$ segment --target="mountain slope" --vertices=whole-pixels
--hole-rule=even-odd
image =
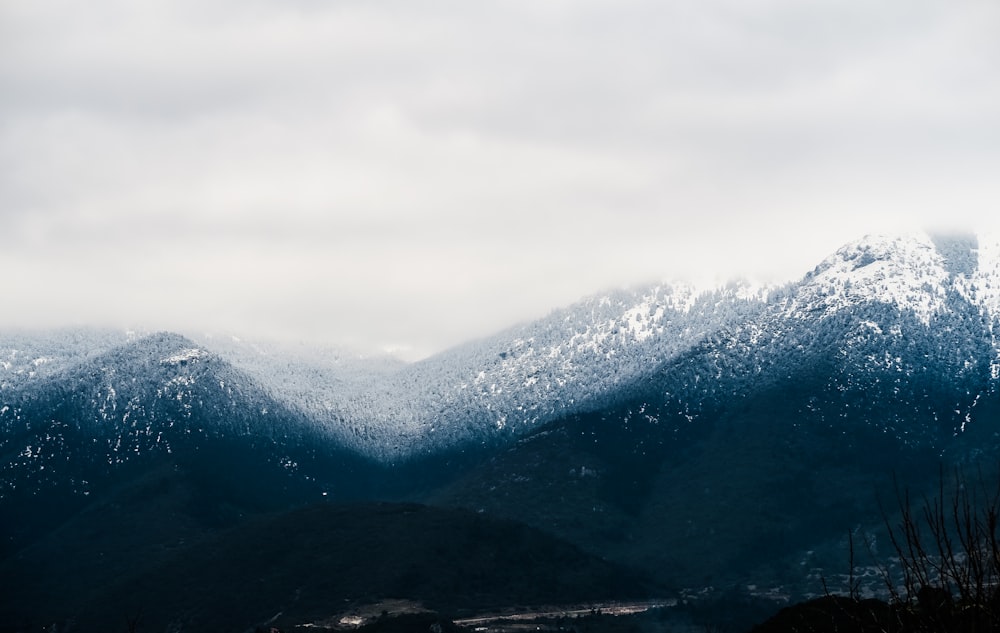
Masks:
[[[686,353],[718,329],[745,320],[764,308],[770,289],[735,283],[704,292],[682,285],[658,285],[595,296],[539,320],[511,328],[492,337],[462,345],[425,360],[402,366],[302,360],[273,350],[253,356],[242,349],[230,353],[234,363],[249,372],[290,405],[319,421],[341,442],[380,461],[398,463],[458,447],[485,448],[495,447],[560,416],[594,407],[646,376],[657,363]]]
[[[157,334],[122,345],[16,389],[4,388],[0,417],[0,507],[23,520],[4,526],[4,547],[12,547],[37,534],[45,526],[53,526],[117,483],[166,464],[198,474],[201,496],[222,495],[228,504],[239,498],[248,508],[280,506],[324,495],[351,499],[362,493],[373,469],[366,461],[337,446],[316,424],[270,397],[249,378],[219,358],[175,334]]]
[[[289,626],[327,620],[359,605],[375,603],[386,598],[409,599],[443,612],[525,605],[646,597],[649,590],[641,575],[594,557],[535,529],[473,513],[408,504],[319,504],[272,516],[264,516],[190,544],[175,544],[173,550],[153,558],[133,558],[131,566],[107,570],[100,559],[81,561],[94,565],[89,572],[52,555],[50,548],[61,548],[59,540],[45,541],[25,552],[25,558],[0,565],[0,572],[22,580],[6,610],[0,607],[0,625],[46,616],[39,624],[73,624],[83,630],[115,630],[129,617],[142,616],[142,628],[153,630],[216,631],[242,632],[267,621],[276,626]],[[40,575],[34,567],[45,565]]]
[[[878,526],[879,498],[893,495],[893,477],[919,491],[934,483],[940,464],[981,464],[1000,457],[996,356],[997,312],[988,292],[993,267],[981,268],[970,241],[951,241],[946,249],[925,236],[900,239],[870,238],[843,248],[800,281],[775,293],[765,308],[748,319],[714,331],[683,354],[657,362],[647,375],[587,412],[555,420],[437,492],[434,502],[464,506],[530,523],[583,546],[641,566],[668,582],[713,584],[775,578],[804,587],[803,567],[838,565],[847,555],[837,544],[858,525]],[[810,558],[820,545],[830,554],[822,561]],[[813,574],[811,591],[820,591],[818,577]]]
[[[867,372],[883,375],[882,389],[908,388],[915,403],[923,389],[975,390],[1000,378],[1000,348],[994,334],[1000,309],[1000,240],[908,234],[901,237],[869,237],[841,248],[801,280],[780,287],[762,288],[740,283],[702,291],[683,286],[658,285],[595,296],[545,317],[409,365],[369,364],[365,370],[348,363],[302,363],[286,355],[237,360],[288,405],[321,422],[341,442],[382,462],[398,462],[461,446],[487,448],[503,444],[563,416],[633,399],[649,383],[662,384],[674,402],[673,409],[693,416],[716,402],[801,371],[803,359],[837,368],[833,390]],[[938,411],[954,424],[954,414]]]

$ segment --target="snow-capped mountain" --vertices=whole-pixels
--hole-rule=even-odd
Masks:
[[[659,284],[596,295],[539,320],[514,327],[488,338],[464,344],[422,361],[404,365],[371,359],[361,363],[338,356],[326,360],[313,355],[306,359],[277,347],[263,348],[227,343],[222,353],[237,366],[256,376],[272,393],[316,419],[345,444],[382,461],[397,461],[460,445],[491,445],[504,442],[557,417],[598,406],[649,373],[665,360],[685,353],[716,331],[737,324],[763,310],[773,289],[740,282],[706,290],[684,285]]]
[[[597,295],[537,320],[409,365],[355,373],[341,364],[305,363],[281,354],[244,365],[276,394],[320,421],[344,443],[381,460],[391,461],[462,444],[494,444],[527,432],[561,416],[600,407],[653,385],[690,417],[721,400],[732,398],[801,369],[803,362],[814,368],[836,365],[833,390],[851,383],[853,373],[889,372],[877,384],[911,382],[923,376],[933,381],[973,380],[980,389],[985,375],[995,381],[1000,373],[994,329],[1000,310],[1000,247],[996,241],[917,234],[898,237],[872,236],[843,247],[802,279],[779,287],[760,287],[740,282],[702,291],[688,286],[663,284]]]
[[[156,422],[181,426],[197,411],[204,425],[242,435],[281,436],[303,432],[388,463],[457,448],[498,446],[560,417],[628,401],[659,415],[681,415],[689,421],[770,385],[793,379],[813,381],[805,412],[820,410],[828,424],[831,407],[817,405],[862,390],[894,406],[882,423],[899,435],[919,436],[906,420],[917,411],[941,422],[941,432],[961,432],[981,394],[992,389],[1000,374],[1000,349],[995,334],[1000,316],[1000,245],[996,240],[922,235],[869,237],[841,248],[800,280],[780,287],[757,287],[741,282],[707,290],[664,284],[594,296],[540,319],[410,365],[295,356],[245,344],[219,345],[227,361],[211,351],[211,338],[198,342],[164,335],[137,340],[128,335],[59,335],[49,342],[8,336],[0,351],[5,357],[2,374],[4,446],[12,446],[11,431],[27,406],[39,410],[38,392],[61,394],[52,411],[71,402],[74,413],[92,416],[98,444],[124,451],[155,449],[165,440]],[[38,463],[24,454],[8,461],[8,465]],[[239,401],[246,411],[235,416],[232,403]],[[34,456],[40,445],[22,449]]]
[[[837,557],[836,539],[877,515],[876,490],[890,490],[894,476],[920,490],[938,470],[940,460],[979,464],[1000,458],[1000,241],[992,237],[916,235],[866,238],[844,246],[799,280],[770,288],[738,282],[707,290],[666,283],[596,295],[541,318],[411,364],[332,351],[292,350],[228,338],[67,330],[50,334],[0,333],[0,514],[20,517],[0,530],[0,551],[36,541],[35,532],[57,542],[64,520],[100,532],[103,514],[126,517],[134,502],[149,525],[163,521],[157,493],[169,489],[165,503],[198,534],[207,529],[193,515],[236,517],[317,500],[408,497],[532,524],[613,561],[631,564],[671,583],[703,582],[741,582],[784,565],[776,575],[800,573],[820,545]],[[162,554],[162,543],[152,535],[145,541]]]
[[[505,441],[560,416],[598,406],[646,375],[653,364],[683,353],[720,328],[761,310],[766,291],[735,284],[700,294],[690,287],[662,285],[595,296],[533,323],[516,327],[490,338],[464,345],[395,372],[376,387],[377,391],[357,394],[346,404],[350,413],[342,418],[367,421],[360,437],[377,437],[380,430],[405,428],[416,444],[377,443],[379,450],[389,449],[392,456],[405,456],[413,450],[433,450],[453,444]]]
[[[130,341],[102,353],[73,355],[79,362],[64,362],[60,370],[20,381],[18,388],[4,386],[0,417],[0,505],[15,509],[37,498],[80,500],[154,464],[170,463],[177,467],[206,471],[211,477],[235,476],[251,486],[282,488],[292,499],[307,491],[350,497],[355,485],[345,474],[364,467],[364,461],[347,454],[313,421],[269,396],[254,380],[211,352],[176,334],[161,333]],[[227,476],[224,468],[235,470]]]
[[[998,313],[988,291],[996,285],[991,242],[922,237],[868,238],[845,246],[800,280],[771,292],[761,307],[699,337],[681,353],[652,360],[643,375],[615,396],[526,432],[511,450],[498,452],[435,494],[435,502],[466,507],[532,524],[611,557],[662,573],[674,583],[721,575],[725,583],[775,573],[782,578],[799,578],[805,566],[841,565],[847,556],[842,539],[849,530],[881,526],[880,506],[901,486],[926,491],[941,467],[991,468],[1000,452],[1000,402],[996,373]],[[822,561],[813,555],[819,548],[828,553]],[[823,591],[815,571],[813,591]],[[751,575],[733,571],[757,567]]]
[[[760,327],[768,327],[771,339],[788,332],[813,347],[813,354],[836,369],[825,387],[828,392],[865,389],[870,399],[892,405],[895,411],[884,424],[900,435],[918,432],[907,419],[918,408],[942,423],[944,432],[961,432],[980,396],[995,389],[998,372],[998,343],[995,335],[1000,322],[1000,306],[995,289],[1000,282],[997,239],[966,236],[934,236],[919,234],[902,237],[870,237],[840,249],[810,273],[770,310]],[[791,360],[804,360],[803,356],[791,354]]]

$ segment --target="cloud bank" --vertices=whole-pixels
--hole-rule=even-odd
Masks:
[[[413,358],[538,315],[608,286],[658,279],[790,278],[802,274],[840,244],[864,234],[930,225],[992,229],[1000,200],[1000,5],[987,0],[862,2],[581,0],[479,2],[159,1],[42,2],[0,5],[0,266],[8,271],[0,327],[94,323],[211,329],[354,345],[361,348],[402,347]]]

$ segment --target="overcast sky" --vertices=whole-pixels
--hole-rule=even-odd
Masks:
[[[508,0],[488,1],[186,0],[0,1],[0,264],[3,270],[0,327],[93,324],[228,331],[248,335],[342,343],[365,349],[396,348],[412,359],[534,317],[608,287],[654,280],[792,279],[809,270],[843,243],[868,234],[927,226],[989,229],[1000,212],[1000,7],[996,0]]]

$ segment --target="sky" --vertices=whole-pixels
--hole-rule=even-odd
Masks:
[[[995,0],[438,0],[93,0],[0,1],[0,267],[6,271],[0,296],[0,327],[109,326],[223,332],[274,339],[342,344],[363,351],[390,350],[412,360],[544,314],[604,289],[661,280],[714,283],[736,278],[776,282],[798,278],[843,244],[867,235],[925,227],[994,231],[1000,207],[1000,6]]]

